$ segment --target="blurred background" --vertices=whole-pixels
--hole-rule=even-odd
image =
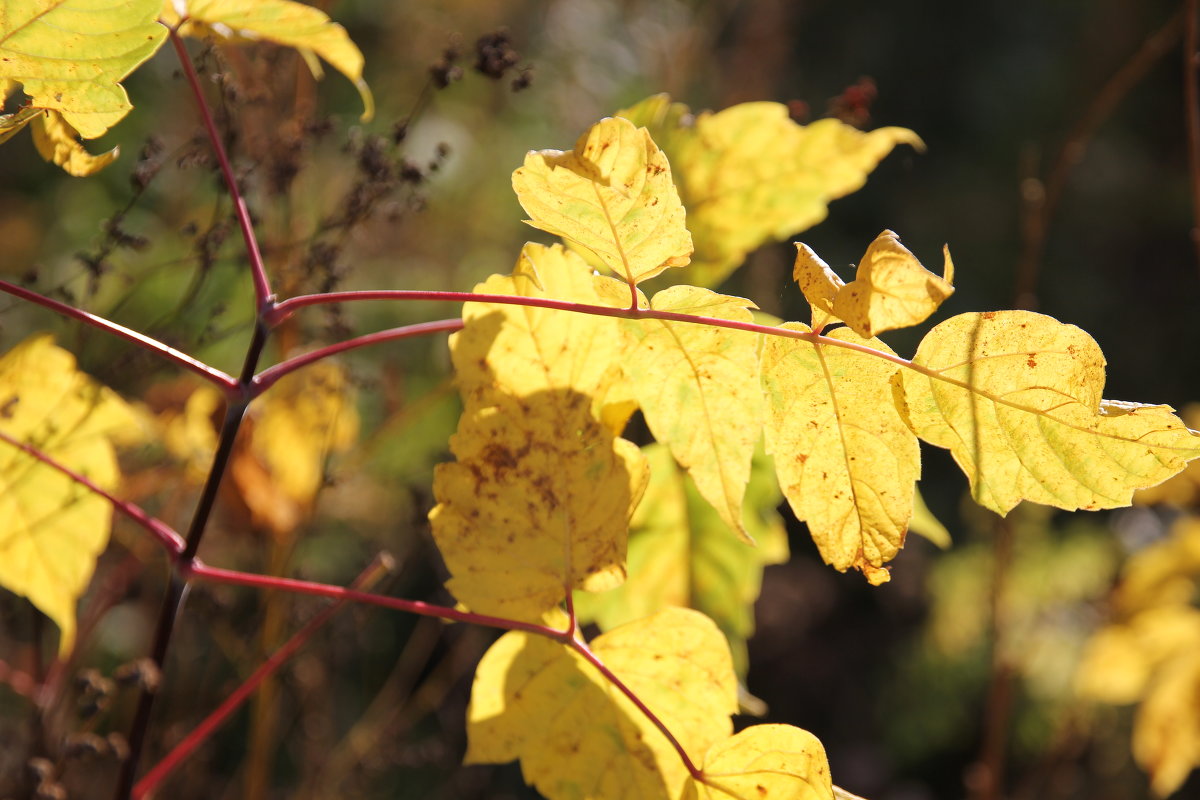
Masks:
[[[317,84],[294,53],[266,46],[218,50],[192,44],[252,208],[279,296],[334,289],[395,288],[463,290],[511,267],[524,240],[550,241],[526,225],[508,181],[528,149],[567,148],[591,122],[659,91],[702,111],[758,99],[787,103],[800,123],[832,115],[862,127],[907,126],[925,139],[926,153],[898,147],[856,193],[832,203],[829,219],[799,236],[844,276],[879,231],[890,227],[933,270],[944,242],[955,256],[957,291],[934,320],[964,311],[1027,307],[1080,326],[1097,338],[1110,363],[1106,397],[1183,406],[1200,398],[1200,283],[1184,120],[1184,5],[1156,0],[863,1],[348,0],[322,4],[362,48],[378,111],[366,124],[353,86],[333,70]],[[883,588],[824,567],[802,525],[788,518],[792,560],[765,570],[746,687],[767,705],[766,719],[811,729],[828,747],[835,784],[875,800],[1152,797],[1130,752],[1139,704],[1096,704],[1081,691],[1078,669],[1092,635],[1118,618],[1110,594],[1130,556],[1172,539],[1196,494],[1187,486],[1116,514],[1065,514],[1022,505],[1005,521],[974,507],[948,453],[924,449],[923,495],[955,542],[947,552],[913,536]],[[75,180],[39,160],[27,135],[0,146],[0,276],[79,304],[235,373],[251,332],[252,294],[237,230],[173,54],[166,48],[125,82],[136,109],[91,151],[121,146],[122,158],[97,177]],[[460,766],[471,672],[495,633],[365,608],[346,609],[168,784],[173,797],[532,798],[516,767]],[[245,436],[245,468],[232,477],[201,555],[208,563],[346,584],[383,548],[401,563],[380,591],[447,603],[427,524],[433,465],[444,459],[459,410],[442,337],[355,351],[321,385],[334,388],[326,405],[265,446],[278,455],[313,439],[329,454],[319,492],[261,500],[274,466]],[[165,581],[164,561],[139,531],[119,520],[82,609],[80,650],[61,672],[55,702],[40,716],[20,694],[0,684],[0,772],[1,796],[28,791],[23,762],[69,736],[127,730],[133,690],[90,683],[145,653]],[[51,330],[87,371],[143,406],[160,442],[129,455],[126,494],[176,526],[186,525],[210,445],[205,425],[218,408],[152,357],[37,308],[0,298],[0,347],[7,350],[34,330]],[[321,604],[304,599],[205,585],[193,590],[172,650],[146,765],[187,732]],[[457,314],[450,304],[365,303],[303,311],[284,327],[269,356],[277,360],[355,334]],[[785,242],[758,250],[723,287],[786,319],[808,319],[803,299],[790,277],[794,246]],[[53,633],[21,600],[0,595],[0,658],[36,675],[52,673]],[[101,757],[66,764],[62,781],[72,797],[107,796],[113,764]],[[922,329],[884,337],[902,355],[912,354]],[[321,392],[299,384],[292,394],[320,406]],[[1176,796],[1200,797],[1195,777]]]

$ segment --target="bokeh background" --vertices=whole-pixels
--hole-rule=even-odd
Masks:
[[[958,290],[939,313],[1029,307],[1089,330],[1109,357],[1108,397],[1181,406],[1200,398],[1200,284],[1185,130],[1183,5],[1155,0],[925,2],[624,0],[348,1],[323,5],[363,49],[379,111],[364,125],[354,88],[334,71],[315,84],[296,55],[264,46],[216,51],[193,45],[246,188],[280,295],[350,288],[468,289],[491,273],[509,271],[524,240],[549,241],[525,224],[508,179],[527,149],[569,148],[581,129],[619,108],[663,90],[697,110],[752,100],[789,102],[800,121],[836,114],[863,126],[904,125],[924,137],[927,152],[898,148],[855,194],[832,203],[829,219],[799,236],[842,273],[886,227],[930,265],[947,242],[955,257]],[[769,707],[767,719],[812,729],[828,747],[836,784],[876,800],[955,798],[1134,798],[1151,796],[1129,753],[1132,707],[1097,707],[1078,699],[1073,678],[1084,641],[1107,619],[1106,597],[1126,556],[1165,534],[1175,511],[1141,508],[1113,514],[1073,515],[1021,507],[1005,522],[973,507],[948,454],[926,450],[922,492],[955,541],[946,553],[914,536],[881,589],[823,566],[800,523],[790,525],[792,561],[766,570],[747,687]],[[123,156],[99,177],[72,180],[39,159],[25,135],[0,147],[0,274],[147,332],[235,372],[252,325],[251,293],[239,238],[170,48],[125,81],[136,110],[91,150],[120,145]],[[343,613],[169,784],[173,797],[530,797],[516,767],[460,767],[471,672],[494,633],[356,607]],[[229,491],[202,555],[208,562],[346,583],[382,548],[401,561],[383,591],[446,602],[426,522],[433,465],[442,460],[458,414],[444,339],[409,341],[354,353],[343,361],[357,394],[358,446],[330,459],[316,510],[282,533]],[[154,731],[157,752],[183,735],[319,604],[228,588],[196,588],[173,649]],[[84,645],[63,675],[91,666],[104,674],[145,652],[165,578],[162,560],[134,529],[119,523],[84,606]],[[35,330],[51,330],[91,373],[160,416],[178,414],[194,385],[128,346],[14,301],[0,299],[0,345],[7,349]],[[0,774],[19,775],[24,758],[70,732],[126,729],[133,695],[119,688],[102,714],[81,713],[83,690],[67,679],[47,714],[31,713],[27,699],[0,687]],[[283,358],[325,341],[456,313],[447,305],[378,303],[304,312],[287,325],[271,357]],[[793,246],[785,242],[757,251],[723,288],[789,320],[807,317],[790,275]],[[129,495],[181,526],[197,491],[187,470],[153,447],[131,456]],[[54,636],[20,601],[0,596],[0,657],[43,672]],[[64,782],[75,797],[103,796],[113,768],[102,759],[69,767]],[[494,78],[473,69],[481,36],[502,56]],[[912,354],[919,332],[886,337],[901,354]],[[1195,777],[1177,796],[1200,796]],[[0,785],[16,797],[22,777]]]

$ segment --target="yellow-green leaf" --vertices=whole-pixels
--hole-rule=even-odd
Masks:
[[[25,597],[57,624],[61,631],[59,653],[65,655],[74,647],[76,602],[90,580],[97,557],[107,544],[113,511],[109,502],[55,469],[13,447],[0,443],[0,586]],[[35,448],[104,489],[115,490],[120,478],[113,442],[136,440],[141,434],[138,417],[117,395],[76,370],[72,355],[54,345],[50,336],[39,335],[26,340],[0,358],[0,431]]]
[[[618,689],[582,657],[557,642],[519,632],[509,632],[488,650],[476,671],[468,717],[467,763],[500,763],[520,758],[524,778],[550,799],[675,800],[687,775],[679,755],[660,732]],[[589,647],[660,718],[696,764],[711,746],[733,732],[729,715],[736,711],[736,684],[727,647],[715,625],[697,611],[670,609],[598,636]]]
[[[759,383],[759,334],[698,324],[655,320],[624,321],[624,327],[632,342],[622,364],[651,431],[657,440],[668,445],[678,462],[688,470],[701,496],[714,506],[724,523],[749,541],[742,519],[742,502],[750,472],[751,460],[762,427],[762,395]],[[745,322],[751,321],[752,302],[689,286],[674,286],[656,294],[650,303],[653,309]]]
[[[768,451],[774,456],[781,487],[798,519],[805,520],[824,560],[842,572],[851,567],[861,570],[874,585],[889,580],[884,566],[902,548],[913,508],[913,490],[920,473],[919,443],[896,409],[893,380],[899,367],[890,361],[838,347],[782,337],[768,337],[763,352],[763,384],[767,398],[766,442]],[[893,351],[877,339],[865,339],[846,328],[838,328],[829,337],[888,353]],[[786,323],[784,329],[809,331],[802,323]]]
[[[822,743],[810,732],[788,725],[768,724],[752,726],[713,746],[705,756],[702,779],[688,778],[681,800],[749,800],[833,800],[834,793],[828,760]]]
[[[236,42],[262,40],[297,48],[317,78],[321,77],[319,64],[313,54],[325,60],[354,83],[364,104],[363,121],[369,120],[374,114],[373,96],[362,75],[364,63],[362,54],[341,25],[334,22],[320,9],[290,0],[192,0],[164,0],[162,13],[164,20],[172,24],[179,21],[177,6],[185,6],[186,20],[179,30],[183,35]]]
[[[509,398],[496,394],[497,407],[468,406],[450,445],[458,461],[437,466],[433,491],[439,503],[430,513],[433,534],[451,575],[448,590],[473,611],[522,620],[538,621],[574,588],[600,592],[623,581],[628,519],[646,483],[645,466],[637,447],[615,436],[591,412],[592,396],[559,388]]]
[[[692,607],[711,617],[729,640],[737,673],[744,676],[748,667],[746,641],[754,629],[753,605],[759,594],[764,565],[785,562],[788,556],[787,536],[782,517],[775,511],[782,499],[775,482],[769,458],[759,452],[754,460],[746,497],[745,526],[758,545],[750,546],[729,535],[729,528],[698,493],[690,479],[679,468],[667,447],[657,442],[642,448],[650,470],[649,483],[632,519],[628,550],[628,579],[621,586],[600,594],[576,593],[575,608],[582,621],[595,619],[604,631],[672,606]]]
[[[77,133],[57,111],[43,111],[35,118],[30,126],[35,146],[42,158],[61,167],[69,174],[76,177],[85,177],[96,173],[115,160],[119,153],[119,146],[99,155],[92,155],[78,142]]]
[[[610,385],[621,379],[617,360],[622,342],[617,319],[543,308],[471,302],[463,306],[464,329],[450,339],[457,383],[468,403],[490,404],[496,390],[515,395],[559,389],[602,397]],[[598,292],[593,271],[580,256],[557,245],[550,247],[531,243],[525,245],[511,276],[494,275],[474,288],[476,293],[509,294],[537,298],[552,298],[596,305],[607,304]]]
[[[861,188],[868,174],[899,143],[923,149],[922,141],[910,130],[893,126],[863,133],[835,119],[824,119],[802,127],[791,120],[785,105],[768,102],[741,103],[719,112],[688,116],[686,106],[670,103],[666,96],[659,94],[617,114],[647,126],[671,161],[696,247],[691,266],[677,276],[679,281],[712,287],[744,262],[746,255],[766,242],[779,240],[813,226],[825,218],[829,202]]]
[[[926,504],[918,488],[914,487],[914,508],[912,517],[909,524],[909,530],[925,538],[941,549],[948,549],[953,542],[949,531],[946,527],[932,512]]]
[[[166,29],[156,21],[162,0],[7,0],[0,9],[0,78],[20,83],[33,108],[55,110],[86,139],[99,137],[126,115],[132,107],[120,81],[157,51],[166,37]]]
[[[672,179],[669,163],[645,129],[619,118],[606,118],[580,136],[571,152],[549,150],[530,152],[512,177],[513,187],[533,226],[562,237],[595,255],[603,265],[632,285],[657,275],[667,268],[687,265],[692,249],[692,240],[684,224],[684,211]]]
[[[1182,469],[1189,460],[1200,457],[1200,435],[1187,429],[1168,407],[1102,400],[1105,360],[1096,342],[1081,329],[1029,311],[966,313],[939,324],[925,336],[913,360],[920,370],[903,370],[903,381],[911,425],[921,439],[949,450],[969,479],[976,501],[1003,515],[1023,499],[1069,510],[1108,508],[1128,505],[1134,490],[1161,482]]]
[[[866,339],[885,331],[915,325],[927,319],[953,291],[953,265],[948,248],[944,248],[944,277],[940,278],[924,268],[912,253],[903,246],[895,233],[885,230],[871,243],[858,266],[855,280],[839,289],[833,303],[832,313]]]

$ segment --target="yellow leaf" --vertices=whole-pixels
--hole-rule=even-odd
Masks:
[[[1157,670],[1172,660],[1188,653],[1200,651],[1200,611],[1188,605],[1169,605],[1143,611],[1127,622],[1104,627],[1089,641],[1076,676],[1076,688],[1082,696],[1113,704],[1133,703],[1142,697]]]
[[[1200,685],[1200,650],[1194,649],[1169,664],[1157,679],[1139,708],[1135,719],[1133,735],[1134,760],[1150,774],[1152,791],[1159,797],[1166,797],[1180,788],[1194,768],[1200,765]]]
[[[1179,507],[1200,510],[1200,461],[1192,461],[1184,471],[1164,483],[1138,491],[1134,497],[1135,504],[1144,505],[1164,503]],[[1200,403],[1193,402],[1185,405],[1181,411],[1180,416],[1189,428],[1196,429],[1200,428]]]
[[[833,305],[838,294],[846,284],[813,250],[803,243],[796,243],[797,255],[794,263],[793,276],[809,304],[812,312],[812,330],[819,332],[828,325],[841,320],[834,314]]]
[[[28,106],[24,106],[9,114],[0,114],[0,144],[8,140],[33,120],[41,113],[38,109]],[[18,86],[16,82],[7,78],[0,78],[0,105],[6,104],[13,93],[17,90]]]
[[[107,544],[113,511],[109,502],[53,468],[12,447],[0,444],[0,586],[27,598],[61,628],[59,655],[69,654],[75,642],[75,604],[90,580],[96,559]],[[27,339],[0,358],[0,431],[32,446],[106,490],[114,490],[121,479],[112,441],[136,439],[140,434],[138,417],[117,395],[76,370],[73,356],[54,345],[50,336],[40,335]]]
[[[789,725],[769,724],[749,727],[730,738],[713,746],[705,756],[702,779],[688,778],[681,800],[721,800],[725,798],[765,800],[833,800],[834,793],[827,756],[821,742],[809,732]]]
[[[364,105],[363,122],[372,118],[374,111],[373,96],[362,76],[364,61],[362,54],[342,26],[334,22],[320,9],[288,0],[181,0],[164,0],[162,11],[163,19],[172,25],[180,20],[176,7],[185,7],[186,20],[179,30],[183,35],[236,42],[264,40],[298,49],[317,79],[321,77],[319,66],[311,54],[322,57],[355,84]]]
[[[1188,605],[1192,600],[1200,570],[1200,518],[1184,516],[1172,525],[1169,536],[1138,551],[1127,563],[1113,595],[1113,603],[1116,613],[1121,617],[1127,619],[1142,611],[1165,605]]]
[[[229,472],[255,522],[281,536],[292,532],[307,515],[324,480],[326,458],[330,452],[346,450],[354,443],[358,433],[358,416],[354,403],[354,394],[343,369],[334,363],[323,360],[282,378],[249,409],[248,445],[234,454]]]
[[[1102,400],[1105,360],[1095,340],[1078,328],[1032,312],[1010,311],[963,314],[941,323],[925,336],[913,360],[919,369],[902,371],[910,421],[918,436],[936,446],[948,448],[970,480],[975,500],[1002,515],[1024,499],[1068,510],[1110,508],[1129,504],[1133,490],[1162,482],[1200,455],[1200,436],[1184,427],[1169,407]]]
[[[898,236],[887,229],[871,243],[858,266],[855,280],[839,289],[833,303],[832,313],[866,339],[885,331],[916,325],[928,318],[953,291],[953,265],[948,248],[944,248],[944,277],[940,278],[926,270],[911,252],[901,245]]]
[[[677,277],[684,282],[712,287],[743,263],[746,255],[768,241],[777,241],[811,227],[825,218],[829,202],[859,189],[875,166],[899,143],[923,149],[922,141],[909,129],[890,127],[864,133],[833,119],[824,119],[802,127],[791,120],[785,105],[767,102],[743,103],[715,113],[704,112],[692,118],[682,104],[671,104],[665,95],[657,95],[617,114],[647,127],[671,160],[696,247],[691,266]]]
[[[218,441],[214,423],[215,415],[223,409],[223,399],[219,391],[206,383],[195,389],[189,396],[181,413],[169,412],[161,417],[162,441],[171,455],[183,462],[188,477],[196,483],[201,483],[209,472]]]
[[[557,642],[519,632],[509,632],[487,651],[476,672],[468,715],[467,763],[500,763],[520,758],[524,779],[552,800],[569,799],[632,798],[675,800],[687,775],[679,756],[660,731],[627,698],[582,657]],[[736,711],[736,683],[725,642],[714,624],[696,611],[672,608],[598,636],[590,649],[664,722],[695,764],[709,747],[732,733],[729,715]]]
[[[162,0],[7,0],[0,9],[0,78],[20,83],[33,108],[55,110],[86,139],[98,138],[125,116],[132,107],[120,81],[157,51],[165,39],[166,29],[155,21]]]
[[[535,622],[561,602],[572,588],[599,592],[623,581],[628,519],[646,483],[645,466],[637,447],[616,437],[591,412],[592,397],[561,388],[496,399],[500,406],[466,408],[450,446],[458,461],[437,466],[433,490],[439,504],[429,513],[434,537],[451,574],[448,589],[472,611]]]
[[[805,520],[824,560],[839,570],[859,568],[874,585],[889,580],[883,565],[901,549],[914,507],[913,491],[920,472],[919,443],[896,409],[894,394],[895,363],[834,346],[818,345],[792,338],[768,337],[763,353],[763,383],[767,398],[766,442],[768,451],[774,456],[781,487],[798,519]],[[838,328],[829,337],[892,353],[879,339],[864,339],[846,328]],[[786,323],[785,330],[810,330],[801,323]]]
[[[551,150],[529,152],[522,167],[513,172],[512,185],[523,208],[531,217],[529,224],[572,242],[595,255],[603,265],[632,285],[655,276],[667,268],[687,265],[693,241],[684,225],[684,210],[671,177],[670,164],[646,131],[621,118],[606,118],[580,136],[571,152]]]
[[[32,120],[31,129],[35,146],[42,158],[61,167],[69,174],[76,177],[85,177],[96,173],[115,160],[119,153],[119,146],[99,155],[92,155],[81,145],[77,138],[77,133],[57,111],[44,111]]]
[[[695,608],[714,620],[730,642],[736,672],[743,677],[748,667],[745,642],[754,630],[753,604],[759,595],[763,566],[788,560],[787,533],[777,510],[781,497],[774,480],[769,459],[756,453],[747,490],[745,524],[758,546],[749,546],[729,535],[729,529],[677,465],[668,448],[656,442],[643,448],[650,472],[649,483],[631,521],[627,564],[629,576],[623,585],[600,594],[576,593],[575,608],[581,620],[596,620],[605,631],[674,605]]]
[[[464,330],[450,337],[458,387],[469,404],[491,405],[496,390],[515,396],[546,390],[561,389],[599,397],[621,377],[617,361],[622,339],[617,319],[565,311],[502,304],[466,303],[463,308]],[[511,276],[494,275],[473,289],[478,293],[508,294],[540,298],[546,297],[596,305],[606,303],[596,290],[595,275],[581,257],[557,244],[550,247],[526,243]]]
[[[762,394],[759,383],[759,334],[697,324],[656,320],[624,321],[624,329],[632,340],[622,364],[654,438],[668,445],[678,462],[688,470],[701,496],[714,506],[724,523],[749,542],[742,518],[742,501],[762,423]],[[750,323],[752,302],[689,286],[674,286],[655,295],[651,303],[654,309]]]

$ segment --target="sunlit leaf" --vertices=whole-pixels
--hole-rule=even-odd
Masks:
[[[949,530],[932,512],[926,504],[919,490],[914,488],[914,505],[913,514],[909,524],[909,530],[927,539],[941,549],[946,549],[951,546],[952,540]]]
[[[314,55],[325,60],[354,83],[364,104],[363,121],[369,120],[374,114],[374,98],[362,76],[364,61],[362,54],[342,26],[334,22],[320,9],[290,0],[164,0],[162,8],[163,19],[170,24],[178,23],[180,7],[187,17],[180,29],[182,35],[233,42],[265,40],[298,49],[317,79],[321,77],[320,66]]]
[[[523,306],[471,302],[463,306],[464,330],[451,338],[457,385],[469,403],[491,404],[496,390],[515,396],[545,390],[561,389],[600,396],[621,377],[617,362],[621,349],[621,335],[617,320],[606,317]],[[530,243],[524,247],[511,276],[495,275],[475,287],[474,292],[567,300],[596,305],[606,303],[598,293],[593,271],[580,256],[557,245],[550,247]],[[625,299],[628,303],[628,288],[624,288]]]
[[[76,177],[85,177],[96,173],[115,160],[120,152],[118,147],[99,155],[93,155],[87,151],[77,139],[77,133],[57,111],[44,111],[33,120],[30,126],[35,146],[39,154],[47,161],[61,167],[69,174]]]
[[[74,645],[77,600],[90,581],[96,559],[107,544],[113,511],[109,502],[60,472],[13,447],[0,442],[0,586],[27,598],[61,628],[59,654],[68,654]],[[143,435],[137,416],[121,399],[77,370],[72,355],[54,345],[50,336],[39,335],[26,340],[0,358],[0,429],[10,437],[34,447],[108,491],[115,489],[120,479],[113,441],[134,441]]]
[[[782,337],[768,337],[763,351],[763,383],[767,398],[766,443],[774,458],[782,489],[798,519],[805,520],[824,560],[839,570],[859,568],[873,584],[889,580],[884,566],[902,547],[914,506],[913,490],[920,473],[920,455],[917,440],[896,409],[893,382],[898,366],[885,360],[838,347]],[[865,339],[845,328],[838,328],[829,337],[890,353],[890,349],[877,339]],[[787,323],[785,329],[809,331],[802,323]]]
[[[769,724],[752,726],[713,746],[705,756],[702,779],[688,778],[681,800],[746,800],[750,798],[765,800],[833,800],[834,794],[828,761],[824,747],[816,737],[807,731],[788,725]]]
[[[1097,343],[1081,329],[1033,312],[1011,311],[963,314],[939,324],[924,338],[913,360],[922,371],[902,370],[910,422],[920,438],[949,450],[970,480],[974,498],[984,506],[1003,515],[1023,499],[1069,510],[1107,508],[1129,505],[1133,490],[1159,483],[1182,469],[1189,460],[1200,457],[1200,435],[1185,428],[1169,407],[1101,400],[1105,362]]]
[[[256,523],[264,526],[277,535],[289,534],[305,519],[324,480],[326,459],[330,453],[348,449],[357,439],[359,421],[352,388],[343,369],[333,362],[321,361],[280,379],[250,408],[247,435],[248,445],[239,449],[231,461],[230,474]]]
[[[687,265],[693,244],[684,223],[684,211],[671,178],[670,164],[646,131],[621,118],[607,118],[580,135],[572,151],[549,150],[530,152],[511,178],[514,189],[533,226],[559,236],[589,251],[607,268],[631,285],[653,277],[667,268]]]
[[[450,445],[457,461],[437,466],[433,490],[439,504],[429,513],[434,537],[452,576],[447,585],[452,594],[473,611],[524,620],[539,620],[573,589],[602,591],[623,581],[628,520],[646,482],[645,465],[636,446],[614,436],[591,412],[592,397],[562,388],[496,400],[502,405],[466,409]]]
[[[1101,629],[1088,643],[1076,677],[1076,686],[1081,695],[1110,704],[1124,704],[1136,702],[1143,697],[1156,671],[1171,660],[1188,653],[1200,651],[1200,610],[1185,604],[1173,604],[1145,610],[1127,621],[1113,624]]]
[[[718,283],[744,261],[747,254],[767,242],[780,240],[811,227],[826,218],[829,202],[859,189],[875,166],[899,143],[923,149],[922,141],[910,130],[893,126],[863,133],[835,119],[822,119],[803,127],[790,119],[786,105],[768,102],[743,103],[716,113],[687,114],[687,106],[671,103],[666,95],[657,95],[617,114],[648,128],[671,162],[696,247],[691,266],[676,276],[679,281],[710,287]]]
[[[832,314],[845,322],[861,336],[869,338],[885,331],[916,325],[928,318],[953,291],[953,267],[948,248],[944,248],[944,277],[940,278],[924,268],[912,253],[905,248],[893,232],[885,230],[872,242],[858,265],[855,279],[838,290],[833,302]]]
[[[168,31],[155,21],[163,0],[7,0],[0,9],[0,78],[20,83],[33,108],[58,111],[69,125],[87,139],[99,137],[126,115],[132,107],[120,81],[158,50]]]
[[[793,269],[793,276],[809,304],[812,315],[811,329],[819,331],[829,324],[840,321],[833,312],[834,300],[846,284],[808,245],[796,243],[797,253]]]
[[[698,324],[657,320],[625,321],[624,328],[634,343],[621,362],[654,438],[668,445],[678,462],[688,470],[701,496],[711,503],[726,524],[748,540],[742,517],[742,501],[749,475],[752,455],[760,434],[762,422],[762,394],[759,384],[758,334]],[[674,286],[656,294],[651,302],[653,309],[750,323],[752,302],[689,286]]]
[[[675,800],[687,775],[679,755],[660,732],[617,688],[584,659],[557,642],[519,632],[509,632],[492,645],[477,669],[468,716],[467,763],[500,763],[520,758],[524,779],[549,798],[608,799],[637,798]],[[715,625],[697,611],[670,609],[598,636],[589,647],[666,725],[696,764],[711,746],[733,732],[729,715],[736,711],[736,684],[727,647]]]
[[[642,449],[650,469],[650,481],[632,520],[628,551],[628,578],[623,585],[601,594],[577,593],[574,604],[582,620],[596,620],[604,631],[675,605],[695,608],[714,620],[730,642],[736,670],[743,677],[748,667],[745,642],[754,629],[753,603],[758,597],[764,565],[784,562],[788,557],[787,536],[782,519],[776,511],[781,499],[768,458],[756,456],[746,494],[745,525],[758,546],[750,546],[730,536],[730,529],[698,492],[664,445],[656,442]]]

